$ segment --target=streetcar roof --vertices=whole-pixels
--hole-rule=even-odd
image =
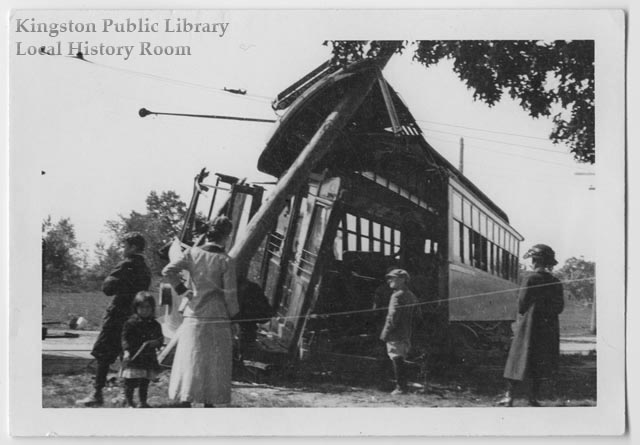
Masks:
[[[285,111],[277,123],[258,161],[258,170],[279,178],[284,173],[298,156],[320,124],[338,103],[345,91],[378,67],[371,59],[366,59],[341,68],[326,62],[281,92],[272,104],[275,111]],[[398,134],[410,139],[421,148],[424,161],[438,166],[461,183],[505,221],[509,222],[507,214],[473,183],[428,143],[415,119],[398,94],[380,73],[380,82],[376,82],[367,95],[366,99],[354,116],[352,127],[357,128],[361,131],[372,130],[369,135],[378,133],[381,138]],[[383,88],[388,91],[400,127],[390,129],[388,107],[385,103]]]

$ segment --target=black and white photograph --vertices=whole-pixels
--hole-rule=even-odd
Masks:
[[[625,171],[625,15],[619,10],[81,10],[14,9],[9,14],[9,204],[10,212],[9,379],[10,433],[19,436],[282,436],[619,435],[625,432]]]

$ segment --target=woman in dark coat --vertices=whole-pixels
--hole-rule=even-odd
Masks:
[[[526,277],[520,290],[518,313],[514,331],[514,335],[505,367],[504,376],[508,381],[508,389],[504,398],[497,403],[503,406],[513,406],[513,390],[516,381],[523,381],[526,377],[532,381],[529,399],[529,406],[539,406],[538,395],[541,380],[549,378],[558,367],[559,351],[559,323],[558,316],[564,308],[563,289],[561,282],[550,273],[550,269],[557,264],[555,253],[550,247],[543,244],[536,244],[523,257],[531,258],[534,272]]]

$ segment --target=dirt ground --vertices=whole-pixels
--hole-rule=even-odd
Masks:
[[[232,407],[374,407],[395,406],[418,407],[470,407],[493,406],[504,390],[504,382],[501,376],[505,357],[484,355],[453,365],[431,366],[425,386],[424,376],[415,368],[411,370],[410,380],[413,384],[409,394],[394,397],[389,394],[392,388],[390,364],[387,360],[371,362],[352,360],[347,357],[299,362],[296,367],[275,370],[269,373],[253,372],[241,368],[235,370],[232,394]],[[596,356],[562,355],[557,381],[543,387],[543,406],[594,406],[596,402]],[[88,319],[90,328],[98,329],[104,310],[110,299],[98,292],[69,294],[44,293],[43,319],[65,321],[74,316],[82,316]],[[75,401],[88,395],[92,389],[92,363],[84,373],[43,375],[43,407],[75,407]],[[591,308],[569,301],[561,317],[561,335],[583,335],[588,332]],[[155,407],[173,407],[167,396],[168,371],[162,374],[159,380],[151,384],[149,403]],[[115,372],[110,375],[110,385],[105,392],[108,407],[115,407],[111,400],[120,397],[120,389]],[[526,385],[522,386],[516,406],[525,406]]]
[[[431,372],[426,383],[416,368],[412,371],[410,393],[394,397],[388,392],[392,389],[391,372],[384,362],[365,366],[352,366],[348,368],[327,362],[300,362],[296,368],[275,370],[269,374],[258,374],[245,370],[236,370],[232,388],[232,407],[486,407],[495,406],[504,388],[501,363],[494,363],[478,365],[462,364],[447,368],[446,372]],[[596,373],[594,356],[562,356],[561,367],[555,383],[549,382],[542,389],[542,406],[596,406]],[[43,407],[75,407],[75,401],[88,395],[92,389],[91,364],[86,373],[43,376]],[[149,392],[149,404],[155,408],[176,407],[167,396],[169,371],[162,373],[158,381],[151,384]],[[116,372],[109,375],[109,385],[105,390],[105,408],[117,407],[121,392]],[[514,406],[526,406],[526,396],[527,384],[522,384]]]

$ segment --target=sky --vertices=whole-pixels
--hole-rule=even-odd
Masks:
[[[12,45],[56,45],[59,40],[65,52],[69,41],[111,45],[135,45],[142,40],[165,45],[190,45],[192,56],[142,56],[134,52],[131,57],[90,55],[83,61],[64,55],[11,55],[11,149],[31,158],[30,167],[47,172],[39,178],[39,204],[42,218],[70,218],[81,244],[91,252],[98,240],[111,240],[104,223],[135,210],[143,213],[148,192],[175,190],[186,203],[190,198],[193,177],[202,167],[259,182],[275,179],[256,171],[257,161],[274,124],[162,116],[138,117],[138,110],[143,107],[154,111],[228,115],[277,119],[269,104],[272,97],[329,58],[329,48],[322,44],[327,32],[290,20],[285,29],[278,29],[279,17],[266,14],[241,16],[200,12],[175,15],[113,12],[107,16],[115,20],[146,18],[159,21],[167,17],[206,22],[229,21],[231,25],[224,36],[200,33],[67,33],[52,37],[42,33],[12,33]],[[507,96],[493,108],[473,100],[472,92],[455,76],[448,61],[427,69],[411,61],[410,51],[392,58],[383,74],[407,103],[429,143],[453,164],[459,166],[459,140],[464,137],[465,152],[464,173],[508,214],[512,225],[526,238],[520,252],[535,243],[551,244],[561,262],[570,257],[595,258],[596,180],[593,167],[575,162],[564,145],[553,145],[547,137],[552,127],[551,119],[533,119]],[[106,14],[74,13],[79,21],[100,23]],[[247,89],[247,97],[220,91],[223,87]],[[55,13],[44,16],[47,22],[57,22]],[[67,21],[71,13],[56,13]]]

